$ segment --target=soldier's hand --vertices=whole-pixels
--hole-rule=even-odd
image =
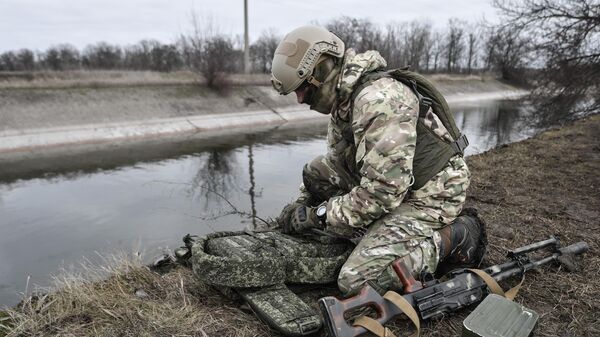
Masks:
[[[291,220],[291,224],[290,228],[293,232],[298,233],[305,231],[311,228],[318,228],[323,229],[323,226],[316,213],[317,208],[315,207],[301,206],[296,208],[296,209]]]

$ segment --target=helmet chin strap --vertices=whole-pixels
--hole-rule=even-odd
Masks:
[[[322,82],[317,80],[312,74],[307,80],[307,82],[315,86],[315,87],[319,88],[326,82],[324,81]]]
[[[330,81],[335,77],[336,73],[334,70],[336,65],[334,63],[334,67],[331,69],[329,73],[323,81],[320,81],[313,76],[315,75],[311,74],[310,76],[307,80],[307,82],[313,85],[318,89],[319,89],[326,83]],[[320,63],[324,62],[328,58],[322,57],[317,63],[313,69],[316,69]]]

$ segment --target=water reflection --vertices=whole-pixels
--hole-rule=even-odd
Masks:
[[[253,145],[249,143],[248,148],[248,166],[249,178],[250,186],[248,190],[248,193],[250,197],[252,229],[257,229],[257,223],[256,196],[255,192],[256,184],[254,176],[254,162]]]
[[[474,104],[455,107],[453,109],[457,126],[468,136],[470,144],[466,151],[467,155],[477,154],[496,147],[500,145],[524,139],[534,134],[537,129],[531,125],[529,116],[532,114],[531,108],[518,101],[492,101],[484,105],[479,102],[479,105]]]
[[[192,139],[185,142],[156,145],[148,149],[122,149],[90,156],[57,160],[51,168],[47,161],[35,165],[15,164],[15,168],[3,170],[0,176],[0,219],[0,260],[0,304],[11,305],[18,301],[18,292],[24,290],[28,274],[36,284],[48,284],[49,276],[63,266],[75,264],[84,257],[90,258],[117,250],[143,249],[150,256],[162,247],[177,247],[186,233],[203,234],[218,230],[238,230],[245,226],[260,226],[263,219],[276,216],[282,207],[297,195],[303,165],[326,150],[325,138],[326,124],[300,125],[293,128],[277,128],[257,133],[207,140]],[[536,132],[524,122],[530,111],[516,102],[481,102],[454,108],[457,124],[472,142],[466,154],[478,153],[505,143],[521,139]]]
[[[190,195],[195,196],[200,199],[204,199],[204,206],[205,210],[210,208],[211,203],[221,206],[224,198],[228,198],[233,191],[236,190],[237,182],[239,174],[239,170],[235,153],[233,149],[227,149],[223,150],[210,150],[205,157],[198,158],[199,169],[190,184]]]

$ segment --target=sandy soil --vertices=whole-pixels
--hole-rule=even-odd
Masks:
[[[558,234],[566,245],[581,240],[589,242],[590,250],[579,262],[580,270],[572,274],[552,266],[528,274],[516,301],[538,312],[540,316],[536,336],[600,336],[599,300],[600,286],[600,173],[600,114],[558,129],[548,131],[533,138],[468,158],[473,177],[467,204],[479,209],[488,226],[489,254],[484,262],[486,266],[503,261],[504,250],[520,246]],[[130,262],[109,271],[113,275],[102,282],[86,282],[78,278],[64,278],[59,285],[64,289],[51,295],[27,300],[10,312],[11,319],[0,321],[4,326],[13,326],[10,336],[82,336],[87,335],[110,336],[268,336],[275,335],[251,315],[240,310],[236,302],[228,301],[191,277],[189,270],[180,267],[164,275],[156,274],[138,263]],[[470,311],[466,310],[440,320],[424,323],[424,336],[455,336],[460,334],[462,321]],[[413,331],[402,318],[393,322],[393,329],[399,336],[407,336]],[[301,296],[314,304],[314,298],[334,291],[332,287],[304,292]]]

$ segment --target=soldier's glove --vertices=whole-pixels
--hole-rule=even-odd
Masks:
[[[280,227],[285,234],[286,232],[286,227],[290,229],[291,222],[297,208],[303,206],[305,206],[304,205],[296,201],[288,204],[284,207],[279,215],[275,220],[279,227],[279,229]]]
[[[305,231],[311,228],[315,228],[324,229],[324,224],[322,220],[318,217],[317,212],[318,207],[301,206],[296,208],[290,223],[282,228],[284,233],[300,233]]]

